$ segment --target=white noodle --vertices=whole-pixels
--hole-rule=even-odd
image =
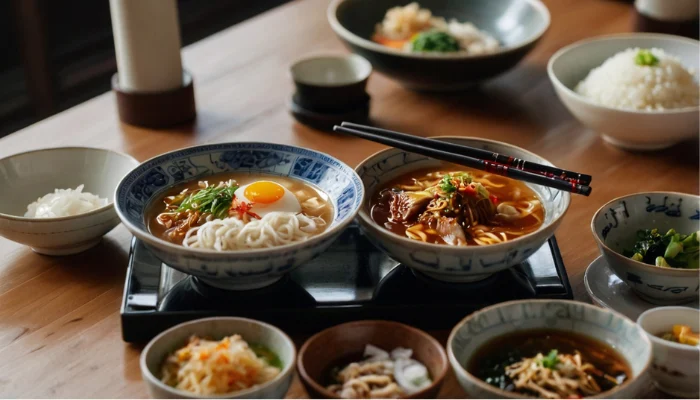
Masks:
[[[208,249],[223,251],[246,249],[266,248],[273,247],[305,240],[318,233],[325,228],[326,223],[321,217],[310,217],[303,214],[297,214],[285,212],[272,212],[259,219],[255,219],[246,223],[237,217],[232,217],[209,221],[198,227],[189,229],[182,244],[186,247]]]

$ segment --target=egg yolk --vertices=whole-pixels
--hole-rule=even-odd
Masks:
[[[249,184],[244,191],[245,197],[254,203],[270,204],[275,202],[282,198],[285,192],[283,187],[276,183],[267,181],[260,181]]]

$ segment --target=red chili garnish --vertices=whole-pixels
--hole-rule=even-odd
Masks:
[[[473,197],[477,195],[476,189],[470,185],[465,185],[467,186],[460,187],[460,191],[468,195]]]
[[[498,200],[497,196],[496,196],[492,194],[489,197],[491,201],[494,205],[497,205],[498,204]]]
[[[236,212],[241,220],[246,214],[252,217],[258,219],[262,219],[259,215],[250,211],[254,203],[239,202],[234,200],[230,209],[229,210],[229,216],[234,215]]]

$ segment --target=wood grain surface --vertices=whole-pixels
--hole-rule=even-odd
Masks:
[[[370,79],[368,90],[372,97],[372,119],[376,125],[426,136],[447,135],[477,136],[509,142],[542,155],[560,167],[594,175],[594,192],[588,199],[575,195],[568,213],[556,234],[577,300],[589,301],[582,281],[585,268],[599,255],[588,225],[594,212],[610,199],[630,193],[649,190],[665,190],[698,193],[698,142],[686,143],[665,151],[645,154],[626,153],[604,144],[598,136],[577,122],[557,99],[546,74],[546,62],[558,48],[583,38],[631,30],[633,9],[626,3],[601,0],[547,0],[553,22],[544,39],[517,68],[469,93],[443,95],[407,91],[377,72]],[[293,87],[288,71],[289,63],[311,52],[345,52],[325,20],[326,0],[303,0],[290,3],[221,32],[183,50],[185,67],[194,74],[198,114],[195,124],[165,131],[154,131],[120,124],[116,114],[114,95],[110,92],[0,140],[0,158],[31,149],[72,145],[104,147],[131,154],[141,161],[164,152],[197,144],[247,140],[286,143],[327,152],[353,166],[383,146],[364,141],[316,131],[294,122],[286,109]],[[140,348],[121,341],[119,310],[131,235],[120,225],[98,246],[82,254],[65,257],[40,256],[23,246],[0,237],[0,397],[146,397],[138,365]],[[441,393],[441,397],[465,397],[451,372]],[[300,399],[307,395],[297,378],[287,396]],[[430,332],[444,343],[448,332]],[[649,391],[648,397],[658,397],[660,393]],[[296,337],[299,346],[306,338]]]

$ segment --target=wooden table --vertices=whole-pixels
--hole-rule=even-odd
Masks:
[[[526,60],[515,69],[471,93],[442,95],[411,93],[376,72],[369,81],[374,124],[422,135],[453,135],[476,136],[509,142],[540,154],[563,168],[588,172],[595,177],[595,190],[590,198],[574,196],[569,212],[556,234],[577,300],[588,301],[582,280],[585,267],[599,255],[589,229],[590,218],[600,206],[614,197],[645,190],[667,190],[698,193],[698,146],[696,142],[649,154],[629,154],[604,144],[596,134],[581,126],[556,98],[546,74],[546,61],[560,47],[586,37],[630,30],[632,14],[628,4],[601,0],[548,0],[553,19],[550,30]],[[141,161],[167,151],[196,144],[245,140],[289,143],[331,153],[352,166],[382,147],[373,143],[316,131],[296,123],[287,113],[287,103],[293,89],[287,67],[293,60],[311,52],[342,50],[325,19],[326,0],[304,0],[291,3],[208,38],[183,50],[184,64],[194,74],[199,117],[193,125],[159,132],[119,124],[110,92],[0,140],[0,157],[36,148],[74,145],[102,147],[127,152]],[[100,245],[78,256],[54,257],[39,256],[27,248],[0,237],[0,397],[145,397],[138,364],[140,348],[121,341],[119,310],[131,235],[121,226],[110,233]],[[444,397],[464,397],[464,393],[450,373],[441,393]],[[297,379],[287,395],[295,399],[307,396]],[[447,332],[432,332],[444,342]]]

